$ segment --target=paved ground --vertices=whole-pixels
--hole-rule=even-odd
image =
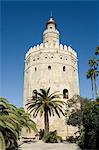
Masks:
[[[34,143],[26,143],[22,145],[20,150],[78,150],[77,145],[76,144],[68,143],[44,143],[41,141]]]

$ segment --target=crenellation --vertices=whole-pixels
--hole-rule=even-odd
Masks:
[[[64,50],[66,50],[67,52],[68,48],[67,50],[67,45],[64,45]]]
[[[72,48],[72,47],[65,45],[60,44],[60,46],[58,43],[54,44],[53,43],[49,44],[50,43],[44,43],[46,44],[40,43],[42,44],[38,44],[32,48],[32,46],[26,54],[25,57],[26,58],[32,53],[34,53],[40,50],[44,50],[49,49],[47,50],[54,49],[52,50],[57,49],[61,51],[62,49],[64,53],[67,52],[69,52],[73,54],[73,56],[74,54],[76,58],[77,56],[76,50],[75,52]]]
[[[69,50],[73,55],[77,56],[77,53],[73,50],[71,46],[68,46],[67,50],[68,48],[68,52]]]
[[[72,52],[72,50],[71,46],[68,46],[68,51]]]
[[[40,49],[40,45],[38,44],[36,47],[37,51],[38,50]]]
[[[43,43],[40,44],[40,49],[43,49],[44,47]]]
[[[63,50],[63,46],[64,45],[60,44],[60,50]]]
[[[36,49],[36,46],[33,47],[33,53]]]

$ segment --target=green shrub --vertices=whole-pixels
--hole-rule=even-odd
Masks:
[[[61,136],[59,136],[57,135],[57,131],[56,130],[54,131],[52,133],[52,131],[48,133],[48,134],[44,136],[44,141],[47,143],[55,143],[62,142],[63,141]]]
[[[77,142],[79,138],[79,136],[73,137],[74,136],[70,136],[65,140],[68,142],[73,143],[77,143]]]

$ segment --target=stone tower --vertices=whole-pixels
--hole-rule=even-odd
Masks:
[[[60,42],[60,35],[58,30],[57,29],[57,25],[53,18],[51,17],[48,22],[47,22],[45,31],[43,33],[43,43],[36,45],[38,46],[31,47],[28,51],[25,56],[25,61],[24,80],[24,107],[27,102],[27,99],[31,97],[35,94],[35,92],[42,88],[45,89],[51,88],[51,92],[58,91],[64,95],[60,98],[65,101],[66,101],[74,95],[77,94],[79,95],[79,82],[78,75],[77,54],[71,47],[66,45],[62,45]],[[66,136],[67,128],[65,124],[65,118],[61,117],[61,119],[60,119],[55,116],[50,118],[50,130],[58,130],[58,131],[62,136]],[[39,129],[44,127],[43,122],[43,118],[37,117],[35,120],[37,124]],[[74,129],[75,128],[69,127],[71,128],[67,130],[70,130],[69,135],[71,135]]]

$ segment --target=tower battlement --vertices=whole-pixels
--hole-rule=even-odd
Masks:
[[[39,44],[33,47],[31,47],[25,55],[25,59],[26,58],[32,53],[34,53],[38,51],[42,51],[43,53],[43,50],[53,50],[53,52],[58,51],[56,52],[61,51],[71,53],[73,54],[71,55],[75,55],[73,56],[77,57],[77,52],[74,50],[73,50],[71,46],[64,45],[62,44],[58,44],[56,43],[55,45],[46,43],[45,44],[41,43],[42,44]]]

